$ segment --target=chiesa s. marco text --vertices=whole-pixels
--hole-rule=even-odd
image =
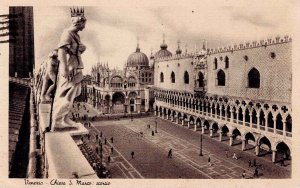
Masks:
[[[183,178],[188,179],[252,179],[291,178],[292,153],[292,108],[291,103],[292,81],[292,38],[287,35],[273,37],[214,48],[210,47],[210,40],[204,40],[194,49],[189,49],[178,40],[170,41],[168,33],[162,34],[161,41],[151,41],[157,45],[149,52],[143,50],[143,46],[147,46],[141,35],[134,45],[129,46],[132,50],[121,68],[113,68],[108,61],[91,61],[83,55],[88,52],[87,43],[81,36],[89,31],[88,8],[78,7],[60,9],[68,13],[69,26],[60,31],[60,36],[52,40],[57,42],[43,62],[35,62],[34,44],[34,7],[10,7],[8,16],[9,59],[9,177],[14,178],[101,179],[105,178],[138,179],[142,178],[171,179]],[[88,73],[83,74],[88,64],[93,64]],[[12,27],[13,23],[18,23],[18,27]],[[168,43],[177,44],[169,47]]]

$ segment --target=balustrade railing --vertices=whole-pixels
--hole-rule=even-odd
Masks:
[[[292,137],[292,132],[286,132],[286,136],[288,137]]]

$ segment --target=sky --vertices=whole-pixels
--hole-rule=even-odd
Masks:
[[[85,7],[85,16],[87,20],[86,28],[79,33],[82,43],[86,45],[88,50],[81,55],[85,66],[84,73],[89,74],[91,69],[98,61],[107,63],[112,68],[117,67],[122,68],[129,55],[135,51],[138,37],[141,51],[149,57],[152,49],[154,53],[159,50],[163,39],[163,34],[165,34],[165,40],[168,45],[168,49],[174,54],[177,48],[179,39],[181,48],[184,51],[192,52],[202,46],[202,41],[206,40],[209,48],[221,47],[244,42],[269,38],[270,37],[290,35],[293,28],[292,16],[291,11],[294,1],[266,1],[262,2],[254,0],[241,4],[237,4],[238,1],[212,1],[202,0],[195,3],[174,4],[170,4],[162,3],[161,5],[148,3],[147,5],[139,4],[118,5],[94,6]],[[40,64],[52,50],[56,48],[62,31],[70,26],[70,7],[62,6],[63,7],[40,6],[34,8],[36,65]]]

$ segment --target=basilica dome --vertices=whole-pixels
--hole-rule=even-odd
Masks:
[[[156,58],[154,59],[161,58],[171,56],[172,56],[172,53],[171,52],[167,50],[168,46],[163,39],[163,42],[160,46],[161,49],[157,52],[156,52],[154,56]]]
[[[136,51],[134,53],[130,54],[127,60],[127,66],[130,67],[147,66],[149,66],[149,62],[148,58],[144,53],[140,52],[140,50],[139,46],[137,46]]]

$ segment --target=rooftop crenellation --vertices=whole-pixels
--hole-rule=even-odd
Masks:
[[[250,42],[249,41],[240,43],[239,44],[235,44],[222,47],[213,48],[207,49],[207,53],[208,55],[227,52],[232,52],[240,50],[250,49],[260,47],[266,47],[271,45],[275,45],[285,43],[292,42],[292,38],[290,36],[286,35],[283,37],[277,36],[273,38],[269,38],[260,40],[259,41],[255,40]],[[166,61],[180,59],[189,58],[193,57],[196,53],[183,53],[181,54],[177,54],[167,57],[158,58],[155,60],[162,61]]]

